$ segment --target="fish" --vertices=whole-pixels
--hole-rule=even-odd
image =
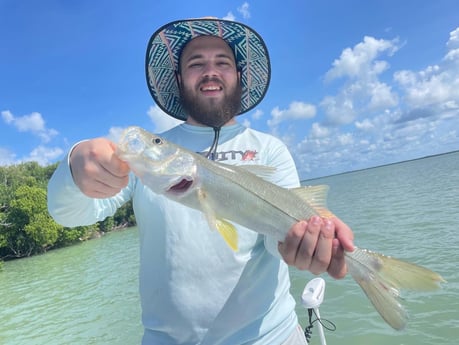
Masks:
[[[263,235],[270,236],[282,242],[291,226],[297,222],[316,215],[325,218],[330,218],[334,216],[325,203],[329,187],[325,185],[305,186],[291,189],[283,188],[267,180],[275,173],[275,168],[261,165],[232,165],[210,160],[198,153],[193,152],[151,133],[140,127],[132,126],[123,131],[116,148],[116,155],[128,164],[133,173],[152,191],[184,205],[200,211],[204,214],[210,228],[218,231],[232,250],[238,251],[238,235],[234,222]],[[355,247],[352,252],[345,251],[345,260],[349,273],[362,289],[382,318],[388,325],[397,330],[405,329],[408,321],[408,314],[401,302],[401,290],[429,291],[438,289],[445,280],[437,273],[422,266],[365,249]]]

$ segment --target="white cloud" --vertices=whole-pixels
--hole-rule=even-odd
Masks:
[[[170,116],[164,112],[156,105],[150,107],[147,112],[148,115],[155,126],[154,130],[157,134],[165,131],[183,122],[174,118]]]
[[[244,2],[241,6],[237,8],[237,11],[242,15],[244,19],[246,19],[250,18],[251,14],[250,16],[249,6],[248,2]]]
[[[262,110],[258,109],[252,114],[252,118],[255,120],[259,120],[264,114],[264,112]]]
[[[388,54],[389,56],[395,53],[399,48],[397,39],[390,41],[382,39],[378,40],[372,37],[365,36],[363,42],[359,43],[352,48],[347,48],[342,51],[340,58],[335,60],[332,65],[334,66],[326,73],[325,78],[326,81],[330,81],[341,77],[360,78],[366,78],[371,75],[378,75],[385,71],[389,66],[386,61],[379,61],[375,59],[383,52]]]
[[[113,142],[117,143],[119,140],[121,136],[121,135],[125,128],[121,127],[111,127],[107,136],[106,137]]]
[[[250,7],[248,2],[244,2],[241,6],[237,7],[237,12],[242,15],[243,19],[248,19],[252,16],[251,15],[249,8]],[[234,21],[236,20],[236,16],[230,11],[221,19],[232,21]]]
[[[296,101],[294,101],[290,104],[288,109],[281,110],[279,107],[275,107],[271,112],[272,118],[268,120],[268,124],[270,127],[274,127],[278,125],[282,122],[286,120],[291,120],[308,119],[313,118],[316,114],[316,110],[315,106],[310,104]]]
[[[450,37],[446,45],[448,49],[452,50],[455,49],[459,48],[459,27],[457,28],[451,32],[450,33]]]
[[[15,163],[16,161],[16,154],[13,152],[5,148],[0,147],[0,166],[10,165]]]
[[[340,125],[350,123],[353,121],[357,114],[354,108],[353,102],[352,98],[346,96],[345,93],[340,94],[335,97],[329,96],[326,97],[321,101],[320,106],[324,111],[329,125]]]
[[[236,18],[232,12],[231,11],[227,13],[228,14],[221,19],[232,21],[235,21]]]
[[[322,126],[318,123],[316,122],[312,124],[312,126],[311,131],[309,137],[313,139],[322,138],[328,137],[330,134],[330,129],[324,126]]]
[[[362,120],[364,121],[356,121],[355,124],[356,128],[365,131],[369,131],[375,128],[375,127],[371,120],[367,119]]]
[[[242,122],[242,125],[248,128],[252,127],[251,126],[251,122],[247,119],[244,119]]]
[[[40,137],[43,142],[49,142],[51,138],[57,135],[59,133],[55,130],[46,128],[45,122],[41,114],[37,112],[32,112],[31,114],[22,116],[15,116],[8,110],[0,112],[5,123],[13,126],[20,132],[29,132]]]
[[[400,48],[397,39],[387,40],[365,36],[363,40],[352,48],[345,48],[338,59],[334,60],[332,68],[326,72],[324,80],[328,82],[341,79],[343,84],[338,87],[338,92],[334,95],[325,96],[319,104],[326,117],[327,125],[337,126],[351,123],[362,114],[370,112],[375,112],[397,106],[400,98],[390,85],[379,80],[380,76],[389,70],[390,65],[386,60],[381,60],[381,56],[385,54],[390,57]]]
[[[48,147],[40,145],[31,151],[28,157],[24,158],[24,161],[35,161],[39,163],[37,164],[43,165],[47,165],[53,163],[58,158],[63,155],[64,151],[60,148],[56,147]]]
[[[353,48],[346,48],[327,73],[324,80],[339,83],[335,92],[323,98],[319,103],[317,121],[311,125],[309,133],[292,150],[300,171],[300,176],[321,176],[414,158],[459,149],[459,65],[459,28],[450,33],[443,58],[436,59],[441,62],[418,70],[406,70],[390,71],[389,57],[399,49],[397,40],[387,41],[367,37]],[[387,62],[381,58],[382,54],[387,54]]]

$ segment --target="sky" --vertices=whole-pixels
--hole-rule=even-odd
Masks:
[[[156,29],[172,20],[210,16],[239,21],[252,27],[263,37],[269,49],[272,68],[271,84],[264,100],[253,110],[238,117],[238,121],[254,129],[270,133],[283,140],[293,155],[301,179],[308,179],[459,150],[459,2],[455,0],[342,0],[287,0],[269,3],[265,0],[237,1],[111,0],[0,0],[0,166],[32,161],[47,165],[62,160],[74,144],[84,139],[104,136],[114,140],[122,128],[135,124],[157,134],[177,123],[156,106],[147,89],[144,71],[146,44]]]

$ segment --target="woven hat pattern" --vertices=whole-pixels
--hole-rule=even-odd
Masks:
[[[181,105],[179,89],[176,74],[178,70],[179,57],[185,45],[193,38],[204,35],[209,35],[221,37],[232,47],[235,54],[237,66],[241,74],[242,96],[240,114],[248,111],[255,107],[263,98],[266,93],[270,79],[270,65],[268,52],[264,41],[254,30],[243,24],[231,21],[215,19],[192,19],[172,22],[162,27],[152,35],[148,45],[146,59],[146,73],[148,87],[152,96],[161,109],[170,115],[181,120],[186,120],[186,115]]]

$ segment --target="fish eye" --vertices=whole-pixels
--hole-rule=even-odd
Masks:
[[[161,139],[159,138],[153,138],[152,141],[154,144],[161,145],[163,143]]]

